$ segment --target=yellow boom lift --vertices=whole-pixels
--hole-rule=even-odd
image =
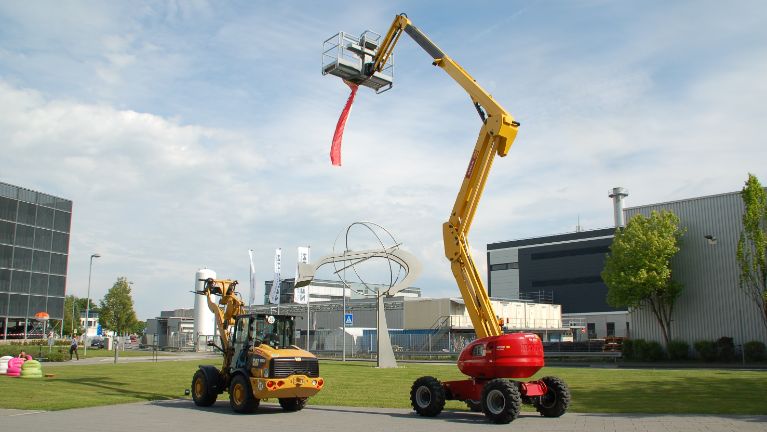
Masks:
[[[458,360],[458,368],[471,378],[465,380],[442,382],[433,377],[422,377],[415,381],[411,389],[411,403],[417,413],[424,416],[436,416],[443,410],[445,400],[462,400],[474,411],[482,411],[491,422],[508,423],[518,416],[521,403],[531,403],[543,416],[558,417],[565,413],[569,405],[570,395],[566,384],[558,377],[545,377],[535,381],[524,382],[512,381],[507,378],[529,378],[544,366],[542,342],[537,335],[530,333],[516,333],[504,334],[472,257],[467,237],[495,156],[506,156],[517,135],[519,123],[459,65],[438,47],[408,19],[404,13],[396,16],[389,30],[382,40],[374,32],[366,31],[358,39],[343,33],[331,39],[330,51],[326,48],[324,56],[336,51],[335,61],[323,61],[323,73],[336,75],[348,81],[372,88],[380,93],[392,87],[392,52],[404,31],[433,58],[433,65],[440,67],[467,92],[481,119],[482,126],[460,189],[448,221],[443,224],[443,239],[445,252],[478,338],[463,349]],[[357,54],[358,60],[347,53]]]
[[[238,281],[228,280],[206,279],[202,291],[195,294],[206,296],[209,309],[214,313],[221,343],[220,347],[210,343],[224,354],[221,370],[209,365],[201,365],[193,376],[191,393],[195,404],[203,407],[212,405],[220,394],[228,389],[231,408],[238,413],[251,413],[257,409],[261,400],[276,398],[285,411],[298,411],[304,408],[307,399],[320,391],[325,381],[320,377],[318,360],[313,354],[294,345],[295,329],[294,316],[246,313],[243,302],[235,290]]]

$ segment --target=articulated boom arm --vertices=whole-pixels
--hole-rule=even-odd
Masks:
[[[222,370],[228,370],[234,351],[230,342],[228,329],[234,324],[234,317],[243,313],[243,307],[244,303],[238,296],[235,290],[238,281],[229,279],[219,280],[210,278],[205,280],[205,284],[203,290],[195,293],[206,296],[209,309],[214,313],[224,355],[224,362]],[[213,295],[221,297],[219,301],[215,302]]]
[[[446,257],[450,260],[453,273],[463,297],[478,338],[501,335],[502,331],[483,284],[482,279],[472,258],[467,236],[495,156],[506,156],[516,136],[519,123],[496,102],[465,70],[442,51],[403,14],[396,17],[374,57],[370,73],[381,70],[390,56],[403,31],[413,38],[434,60],[433,64],[442,68],[468,93],[483,122],[469,165],[449,219],[443,226],[443,238]]]

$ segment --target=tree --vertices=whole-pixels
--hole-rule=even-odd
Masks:
[[[65,296],[64,309],[63,332],[66,335],[72,336],[73,332],[73,328],[76,332],[76,334],[82,334],[84,329],[80,324],[79,318],[81,314],[85,309],[80,309],[79,299],[72,295]],[[74,314],[72,313],[74,308]]]
[[[127,280],[125,277],[120,277],[109,290],[100,303],[100,307],[99,322],[104,329],[111,330],[117,333],[131,331],[137,320],[135,312],[133,308],[133,302],[131,294],[131,289]]]
[[[652,212],[648,219],[640,214],[633,217],[625,227],[617,230],[605,263],[605,267],[601,275],[608,288],[607,302],[614,307],[625,307],[638,309],[649,308],[658,322],[666,347],[671,337],[671,319],[675,303],[681,292],[683,286],[672,278],[671,260],[679,250],[678,243],[685,230],[679,228],[679,218],[671,211]]]
[[[740,236],[736,253],[736,257],[740,271],[739,284],[758,309],[764,326],[767,331],[767,292],[766,288],[767,274],[767,194],[755,175],[750,174],[741,192],[741,196],[745,207],[743,218],[743,230]]]
[[[136,323],[131,330],[131,334],[132,333],[139,335],[143,334],[145,330],[147,325],[146,321],[137,321]]]

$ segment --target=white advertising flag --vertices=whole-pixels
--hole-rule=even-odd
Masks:
[[[307,304],[307,295],[308,291],[307,287],[303,287],[299,288],[294,288],[294,303]],[[308,264],[310,260],[309,255],[310,251],[310,247],[298,247],[297,262],[302,263]],[[296,277],[294,280],[298,280],[298,265],[296,268]]]
[[[270,303],[275,304],[280,304],[280,287],[281,281],[280,277],[281,261],[281,249],[279,248],[275,250],[274,269],[274,277],[272,287],[269,295],[269,299]]]
[[[256,285],[255,272],[253,260],[253,251],[252,249],[248,251],[249,255],[250,263],[250,283],[249,302],[249,306],[252,306],[254,304],[256,295]]]

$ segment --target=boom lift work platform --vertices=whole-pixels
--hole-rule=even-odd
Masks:
[[[538,380],[525,382],[513,381],[508,378],[529,378],[544,366],[543,346],[539,337],[531,333],[503,333],[471,254],[467,237],[495,157],[507,155],[521,125],[456,62],[446,54],[415,26],[404,13],[396,16],[389,30],[379,43],[374,32],[366,31],[358,38],[342,32],[327,40],[323,54],[323,75],[330,74],[381,93],[393,86],[393,49],[404,32],[432,57],[434,66],[440,67],[467,92],[479,115],[482,125],[458,194],[448,220],[443,225],[444,249],[478,338],[462,351],[458,360],[459,370],[471,378],[464,380],[443,382],[427,375],[416,380],[411,389],[411,402],[415,411],[422,416],[436,416],[442,411],[446,400],[464,400],[472,411],[482,411],[489,420],[495,423],[509,423],[518,417],[522,403],[532,404],[542,416],[559,417],[569,408],[570,394],[567,385],[558,377],[544,377]]]

